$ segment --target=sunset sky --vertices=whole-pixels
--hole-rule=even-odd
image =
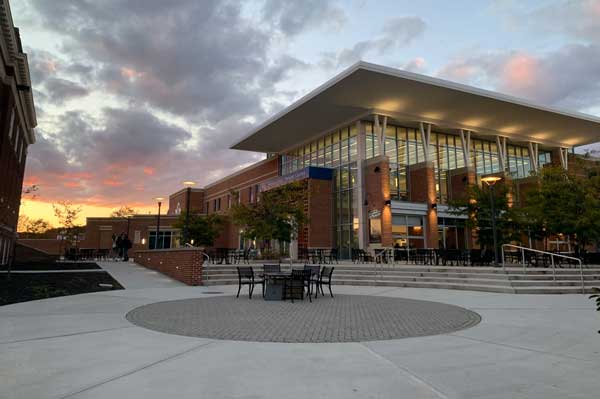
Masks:
[[[600,0],[578,1],[400,1],[267,0],[252,2],[196,0],[165,1],[161,0],[11,0],[13,18],[29,58],[38,122],[36,144],[30,147],[25,183],[40,186],[35,199],[25,199],[21,213],[54,221],[51,203],[66,199],[83,206],[82,216],[104,216],[125,203],[145,213],[155,210],[153,197],[166,196],[182,187],[181,181],[193,179],[201,186],[257,160],[263,155],[227,149],[255,125],[360,59],[490,89],[550,105],[600,116]]]

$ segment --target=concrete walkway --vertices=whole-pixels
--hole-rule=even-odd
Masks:
[[[186,287],[132,264],[102,264],[128,289],[29,302],[0,307],[0,398],[46,399],[57,398],[321,398],[479,398],[483,399],[518,398],[596,398],[600,389],[598,374],[600,367],[600,318],[591,302],[584,295],[519,295],[427,289],[337,286],[335,293],[409,298],[435,301],[462,306],[482,315],[481,323],[472,328],[444,335],[372,342],[300,344],[242,342],[186,337],[156,332],[132,325],[124,317],[127,312],[139,306],[161,301],[233,294],[237,286]],[[204,294],[218,291],[225,294]]]

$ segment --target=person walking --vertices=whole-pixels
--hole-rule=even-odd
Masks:
[[[111,255],[112,257],[112,261],[116,261],[116,259],[118,255],[118,246],[117,242],[118,238],[114,232],[111,237],[112,241],[111,251],[112,251]]]
[[[118,253],[118,260],[122,260],[123,258],[123,242],[125,234],[123,231],[118,237],[116,241],[116,246]]]
[[[127,234],[125,234],[122,242],[123,248],[123,261],[127,262],[129,260],[128,251],[132,246],[132,243]]]

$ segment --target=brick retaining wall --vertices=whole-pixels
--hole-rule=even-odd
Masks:
[[[174,249],[135,251],[135,261],[139,264],[153,270],[157,271],[186,284],[194,286],[198,285],[202,285],[202,268],[204,257],[201,250],[197,249],[179,248]]]

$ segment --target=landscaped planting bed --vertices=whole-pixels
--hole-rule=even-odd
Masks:
[[[5,305],[13,303],[42,299],[61,296],[93,292],[117,290],[123,288],[108,272],[83,272],[79,273],[75,272],[65,273],[42,273],[11,273],[9,278],[7,273],[0,274],[0,305]]]

